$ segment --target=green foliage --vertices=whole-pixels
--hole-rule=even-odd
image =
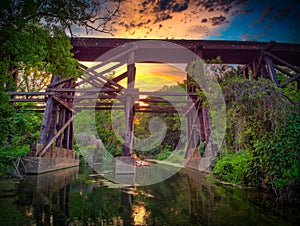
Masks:
[[[277,195],[280,200],[290,200],[293,192],[299,192],[300,178],[300,153],[299,138],[300,136],[299,93],[294,84],[289,85],[283,89],[277,88],[273,82],[265,79],[259,80],[250,80],[239,77],[233,77],[230,72],[227,76],[221,76],[220,83],[222,87],[226,102],[227,112],[227,126],[223,149],[220,156],[213,167],[213,172],[219,179],[235,183],[259,187],[268,190],[272,189]],[[287,79],[281,76],[282,81]]]
[[[214,165],[213,168],[213,173],[217,178],[221,180],[226,181],[237,184],[245,184],[247,180],[246,175],[251,159],[251,155],[248,151],[244,150],[236,152],[224,152],[222,156],[219,157],[217,161]]]
[[[230,79],[230,78],[222,84],[227,108],[227,128],[225,140],[226,149],[236,150],[245,149],[252,149],[256,140],[262,139],[266,134],[277,130],[286,124],[286,120],[288,112],[293,111],[294,106],[284,97],[282,90],[278,88],[270,81],[265,79],[256,81],[257,80],[246,80],[242,78],[238,78]]]
[[[300,146],[299,142],[300,132],[300,119],[299,115],[289,116],[287,125],[274,133],[267,134],[263,139],[256,141],[253,152],[253,160],[250,168],[250,172],[260,175],[260,179],[268,186],[271,186],[278,195],[285,196],[284,191],[291,192],[295,188],[300,185]],[[258,182],[257,178],[253,178],[253,176],[249,175],[249,181]]]
[[[264,138],[257,140],[253,148],[249,151],[225,152],[218,159],[216,163],[213,167],[213,172],[219,179],[235,183],[260,187],[267,190],[272,189],[277,195],[280,200],[288,200],[293,192],[297,191],[300,184],[300,148],[299,144],[300,130],[300,119],[298,115],[293,116],[288,118],[287,125],[278,131],[267,134]]]
[[[18,1],[8,0],[2,0],[0,4],[0,103],[0,166],[1,170],[8,167],[8,165],[17,156],[25,155],[28,151],[28,145],[36,140],[38,136],[40,124],[40,116],[26,112],[20,111],[17,112],[8,102],[10,97],[6,95],[6,91],[40,91],[46,86],[52,75],[58,76],[78,78],[82,71],[76,67],[79,65],[77,60],[73,58],[72,48],[67,32],[72,33],[71,26],[84,27],[87,32],[91,30],[107,32],[106,23],[114,17],[118,10],[118,4],[105,5],[105,1],[87,1],[83,0],[65,1],[59,1],[55,0],[45,1],[40,0],[34,1],[22,0]]]
[[[203,157],[205,152],[206,142],[204,141],[203,143],[202,141],[198,147],[198,151],[200,156]]]
[[[112,121],[113,119],[114,123],[124,122],[124,119],[120,116],[116,114],[114,119],[111,118],[111,112],[109,111],[99,111],[97,112],[96,113],[96,127],[98,136],[102,141],[103,144],[108,151],[110,153],[114,156],[118,156],[122,154],[122,143],[120,139],[115,133],[115,132],[112,127]],[[122,128],[121,123],[117,127],[122,130]]]
[[[24,156],[28,153],[29,149],[29,145],[32,143],[36,143],[38,138],[39,134],[41,119],[42,115],[30,113],[22,110],[22,109],[17,111],[9,104],[7,100],[9,96],[3,93],[0,93],[0,124],[1,128],[0,133],[0,168],[2,172],[7,171],[11,167],[11,163],[19,156]]]
[[[160,161],[167,159],[171,154],[173,150],[173,146],[169,145],[167,145],[157,156],[157,160],[162,160]]]

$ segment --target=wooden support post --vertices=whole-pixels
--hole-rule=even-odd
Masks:
[[[69,126],[64,130],[63,143],[63,148],[69,149],[69,139],[70,131]],[[67,111],[66,110],[65,122],[69,120],[71,116],[72,113],[71,113]]]
[[[65,121],[65,117],[66,109],[63,107],[61,107],[59,113],[59,118],[57,128],[58,132],[63,126]],[[59,147],[63,147],[62,144],[63,136],[61,133],[57,138],[56,142],[56,146]]]
[[[41,151],[40,154],[40,156],[43,156],[49,148],[61,134],[61,133],[65,132],[64,131],[70,124],[74,119],[75,115],[73,115],[64,125],[51,140]]]
[[[125,95],[125,135],[123,148],[122,152],[122,156],[132,156],[133,149],[134,127],[134,120],[135,110],[134,103],[135,105],[135,100],[138,99],[138,90],[134,88],[135,79],[135,75],[136,69],[134,63],[134,52],[131,52],[128,57],[127,76],[127,89]]]
[[[253,77],[256,81],[258,78],[258,72],[257,74],[258,70],[258,64],[256,60],[255,59],[252,63],[253,73]]]
[[[74,142],[74,130],[73,121],[72,121],[69,127],[69,131],[70,129],[69,134],[70,132],[69,137],[69,149],[72,150],[73,150]]]
[[[198,111],[199,123],[200,127],[199,125],[200,129],[200,138],[201,142],[207,141],[206,140],[205,133],[205,129],[203,117],[203,109],[201,105],[203,104],[200,101],[199,106],[200,104]]]
[[[243,74],[244,78],[249,79],[249,68],[247,67],[243,70]]]
[[[211,127],[209,113],[207,108],[202,108],[202,112],[204,125],[205,137],[206,143],[207,145],[210,141],[211,135]]]
[[[46,103],[46,107],[45,109],[40,132],[40,137],[38,143],[38,144],[42,144],[45,145],[47,141],[47,137],[49,128],[50,119],[51,109],[52,111],[53,100],[52,96],[49,96]],[[55,76],[53,76],[51,82],[51,84],[53,84],[57,82],[58,78]],[[38,154],[37,152],[36,154]]]
[[[45,145],[47,141],[47,137],[49,126],[50,115],[52,107],[53,99],[51,95],[47,100],[45,109],[42,121],[40,133],[40,137],[38,143],[41,144]]]
[[[69,133],[70,131],[69,138],[69,149],[72,150],[73,150],[74,140],[74,124],[73,120],[70,124],[69,129],[70,130]],[[70,99],[68,100],[69,102],[69,106],[72,106],[73,109],[74,106],[73,105],[74,99]],[[75,96],[75,92],[73,91],[69,93],[71,94],[70,95],[74,97]],[[75,88],[75,84],[72,80],[71,86]]]
[[[195,104],[196,108],[191,111],[192,126],[191,141],[191,147],[196,147],[197,144],[200,138],[200,133],[199,135],[200,130],[199,123],[198,110],[200,106],[199,104]],[[193,99],[194,103],[196,103],[197,99],[195,96],[190,97]],[[197,91],[194,89],[197,87],[193,86],[193,92]]]
[[[129,94],[126,94],[125,103],[125,136],[124,140],[125,140],[123,147],[122,156],[132,156],[133,147],[134,127],[134,118],[135,112],[134,105],[135,97]]]
[[[53,138],[55,131],[57,122],[58,108],[58,104],[54,102],[53,103],[51,114],[50,121],[50,126],[48,135],[47,139],[47,143]]]
[[[266,79],[269,78],[268,75],[266,68],[264,64],[262,64],[259,69],[259,74],[260,72],[261,77]]]
[[[272,81],[278,86],[280,86],[279,81],[277,77],[277,75],[274,68],[273,61],[270,57],[266,56],[264,56],[264,62],[265,62],[268,69],[269,76]]]

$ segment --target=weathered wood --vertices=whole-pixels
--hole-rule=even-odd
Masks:
[[[207,108],[202,108],[202,112],[204,125],[205,136],[206,144],[208,144],[211,138],[211,126],[209,113]]]
[[[243,69],[243,74],[244,78],[249,79],[249,72],[248,67],[245,67],[244,71]]]
[[[118,83],[120,81],[126,78],[127,76],[127,72],[125,72],[120,75],[112,79],[114,81]]]
[[[264,56],[264,60],[268,68],[268,72],[271,79],[277,86],[280,86],[277,76],[276,72],[275,71],[272,59],[270,57]]]
[[[135,99],[138,99],[138,94],[139,90],[135,89],[134,90],[135,82],[135,77],[136,69],[134,63],[134,52],[130,53],[128,58],[127,75],[127,88],[125,96],[125,134],[123,148],[122,152],[122,156],[132,156],[133,152],[133,148],[134,128],[135,105]]]
[[[145,106],[137,104],[136,105],[136,109],[166,109],[177,110],[175,109],[185,110],[188,108],[184,106],[177,106],[176,108],[172,105],[149,105]]]
[[[49,125],[50,114],[53,102],[53,98],[51,96],[49,97],[48,97],[44,114],[42,121],[40,133],[40,137],[38,143],[41,144],[46,144],[47,138],[48,127]]]
[[[67,126],[64,131],[63,133],[64,133],[63,139],[63,143],[62,143],[64,148],[69,149],[70,133],[70,128],[71,127]],[[65,113],[66,115],[66,120],[69,120],[72,113],[71,112],[67,112]]]
[[[119,89],[123,89],[125,88],[116,82],[102,75],[102,74],[95,71],[88,71],[86,72],[89,76],[89,78],[83,80],[77,83],[76,86],[79,86],[86,83],[87,82],[91,82],[93,80],[97,80],[99,83],[99,79],[105,80],[100,82],[103,84],[108,83],[111,85],[113,85],[119,88]]]
[[[124,51],[123,51],[120,53],[108,59],[107,59],[103,62],[99,64],[94,66],[87,69],[87,72],[89,72],[96,69],[100,68],[112,62],[120,62],[117,60],[123,57],[123,58],[125,57],[132,52],[138,48],[134,46],[133,47]]]
[[[68,78],[70,79],[63,79],[54,83],[49,85],[48,88],[56,87],[64,83],[66,83],[73,80],[73,78]]]
[[[256,81],[258,78],[258,64],[256,60],[255,59],[252,63],[253,77]]]
[[[264,52],[264,55],[271,57],[273,59],[278,61],[292,69],[297,72],[300,73],[300,69],[284,60],[279,58],[279,57],[276,56],[268,52]]]
[[[199,121],[199,126],[200,130],[199,133],[201,142],[204,142],[206,140],[205,133],[205,129],[203,117],[203,113],[202,106],[201,107],[202,103],[199,103],[198,113]]]
[[[191,105],[184,114],[185,117],[192,109],[196,107],[197,103],[198,105],[200,101],[200,97],[199,96],[195,102],[192,103],[194,104],[191,104]]]
[[[64,107],[70,111],[74,113],[76,113],[76,112],[70,105],[59,98],[55,96],[52,96],[54,97],[52,98]]]
[[[262,76],[260,73],[260,68],[263,66],[262,61],[263,57],[261,54],[256,62],[256,68],[254,76],[255,80],[256,79],[260,76],[258,75]]]
[[[51,95],[54,93],[48,92],[8,92],[9,95],[13,95],[24,96],[40,96]]]
[[[288,72],[282,68],[276,65],[274,65],[274,68],[279,71],[291,78],[292,78],[296,75],[294,74],[292,74]]]
[[[134,125],[133,127],[134,117],[134,111],[135,113],[134,106],[134,97],[130,96],[132,95],[128,95],[126,96],[125,107],[125,134],[123,147],[122,156],[132,156],[133,143]]]
[[[162,110],[158,109],[150,109],[152,110],[148,109],[136,109],[135,112],[146,113],[168,113],[172,114],[170,113],[174,114],[178,113],[182,113],[181,111],[177,112],[179,111],[173,110],[166,110],[160,109]]]
[[[268,73],[266,69],[266,65],[262,64],[259,69],[259,72],[262,78],[268,79],[269,78]]]
[[[127,89],[133,89],[134,87],[135,77],[136,69],[134,64],[131,64],[127,66]]]
[[[178,100],[175,100],[171,99],[173,100],[157,99],[140,99],[138,100],[146,103],[167,103],[171,104],[172,103],[191,103],[192,105],[193,101],[192,100],[188,100],[184,99],[180,100],[176,99]]]
[[[50,121],[50,126],[47,139],[47,144],[53,137],[55,132],[57,121],[58,110],[58,106],[57,103],[54,102],[52,107]]]
[[[65,121],[65,117],[66,109],[64,108],[60,108],[59,115],[59,119],[57,127],[58,132],[63,126]],[[61,133],[57,138],[56,142],[56,146],[58,147],[62,147],[62,139],[63,137]]]
[[[47,106],[45,105],[37,105],[33,106],[25,105],[22,106],[18,105],[19,106],[14,106],[15,109],[25,109],[30,108],[39,109],[43,109]]]
[[[288,79],[286,83],[281,85],[280,86],[280,87],[284,87],[290,83],[291,82],[296,80],[300,78],[300,73],[297,74],[293,77]]]
[[[47,90],[52,91],[50,92],[46,92],[46,94],[53,94],[51,92],[71,92],[82,93],[82,92],[87,93],[92,93],[107,92],[111,91],[112,92],[119,92],[120,90],[121,89],[113,88],[104,87],[102,88],[93,88],[89,89],[69,88],[50,88]],[[17,94],[19,93],[17,92],[16,92]]]
[[[187,124],[188,122],[187,132],[188,144],[186,149],[185,158],[186,159],[190,158],[190,156],[194,153],[190,153],[190,150],[194,150],[194,149],[200,138],[200,133],[198,136],[197,133],[200,130],[198,129],[197,129],[199,125],[199,117],[198,112],[200,108],[200,104],[197,105],[197,109],[198,110],[189,112],[187,116]]]
[[[68,149],[73,150],[74,140],[74,122],[73,120],[70,124],[69,129],[69,144]]]
[[[13,98],[14,99],[10,99],[9,102],[34,102],[38,103],[41,102],[45,102],[45,99],[30,98],[25,99],[21,99]]]
[[[39,156],[43,156],[51,145],[53,144],[60,134],[62,134],[64,131],[70,124],[73,120],[74,120],[75,116],[74,114],[64,125],[57,133],[49,142],[41,151],[39,154]]]
[[[79,96],[67,95],[62,97],[65,99],[80,99],[78,100],[83,99],[112,99],[116,98],[116,95],[109,95],[103,96],[105,95],[100,96],[92,95],[85,95]]]
[[[157,96],[180,96],[184,97],[189,96],[196,96],[196,97],[199,95],[194,92],[154,92],[144,91],[140,91],[139,94],[140,95]]]

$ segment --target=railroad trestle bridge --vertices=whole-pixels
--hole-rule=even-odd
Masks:
[[[27,173],[38,173],[79,164],[73,149],[74,139],[74,121],[76,113],[82,110],[106,110],[123,109],[125,113],[125,122],[124,143],[121,156],[131,157],[133,153],[134,125],[134,117],[136,112],[176,113],[180,111],[186,118],[186,129],[187,143],[185,157],[186,162],[193,160],[199,163],[200,156],[195,155],[194,151],[200,140],[206,142],[206,157],[214,157],[217,153],[211,138],[212,131],[208,109],[202,106],[202,101],[196,92],[196,87],[194,83],[189,83],[189,75],[186,71],[186,92],[151,92],[141,91],[135,87],[136,69],[136,63],[189,63],[195,59],[195,55],[204,60],[216,59],[220,55],[223,64],[232,64],[244,66],[238,73],[248,79],[254,79],[263,78],[272,80],[279,87],[283,87],[292,82],[296,82],[299,90],[300,86],[300,44],[267,42],[221,41],[199,40],[145,40],[141,46],[141,40],[125,39],[79,38],[71,38],[75,58],[82,62],[97,62],[89,68],[83,65],[79,66],[85,71],[85,76],[76,81],[60,76],[53,76],[51,83],[44,92],[10,92],[11,98],[10,103],[20,103],[32,102],[36,105],[15,105],[16,107],[44,113],[40,133],[38,144],[33,146],[29,155],[34,159],[52,159],[47,163],[33,163]],[[126,65],[126,71],[111,78],[104,75]],[[278,78],[278,72],[287,77],[286,82],[282,84]],[[182,48],[187,49],[188,53],[182,52]],[[61,162],[57,162],[57,159],[65,159]]]

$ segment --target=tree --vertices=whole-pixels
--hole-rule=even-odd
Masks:
[[[67,33],[73,34],[72,30],[78,27],[82,27],[87,31],[109,32],[112,30],[107,27],[107,22],[117,15],[119,3],[110,4],[106,1],[82,0],[66,0],[62,1],[58,0],[5,0],[0,2],[0,30],[1,34],[0,41],[0,61],[1,85],[0,89],[13,90],[17,89],[15,83],[19,80],[20,74],[24,75],[24,72],[31,70],[37,70],[42,72],[47,75],[61,75],[67,77],[78,77],[82,72],[77,69],[78,64],[70,50],[72,49]]]
[[[52,75],[76,78],[83,72],[77,68],[78,62],[73,56],[71,52],[72,47],[68,35],[73,35],[73,30],[79,27],[83,28],[87,33],[93,31],[110,33],[111,29],[107,27],[107,23],[116,16],[119,8],[119,1],[87,0],[1,0],[0,5],[0,103],[1,108],[0,115],[0,170],[7,168],[8,165],[16,156],[25,154],[28,150],[28,144],[34,141],[37,135],[32,135],[31,131],[37,131],[40,124],[40,117],[33,114],[22,112],[17,112],[8,102],[9,97],[6,92],[18,90],[27,91],[39,91],[44,88]]]

